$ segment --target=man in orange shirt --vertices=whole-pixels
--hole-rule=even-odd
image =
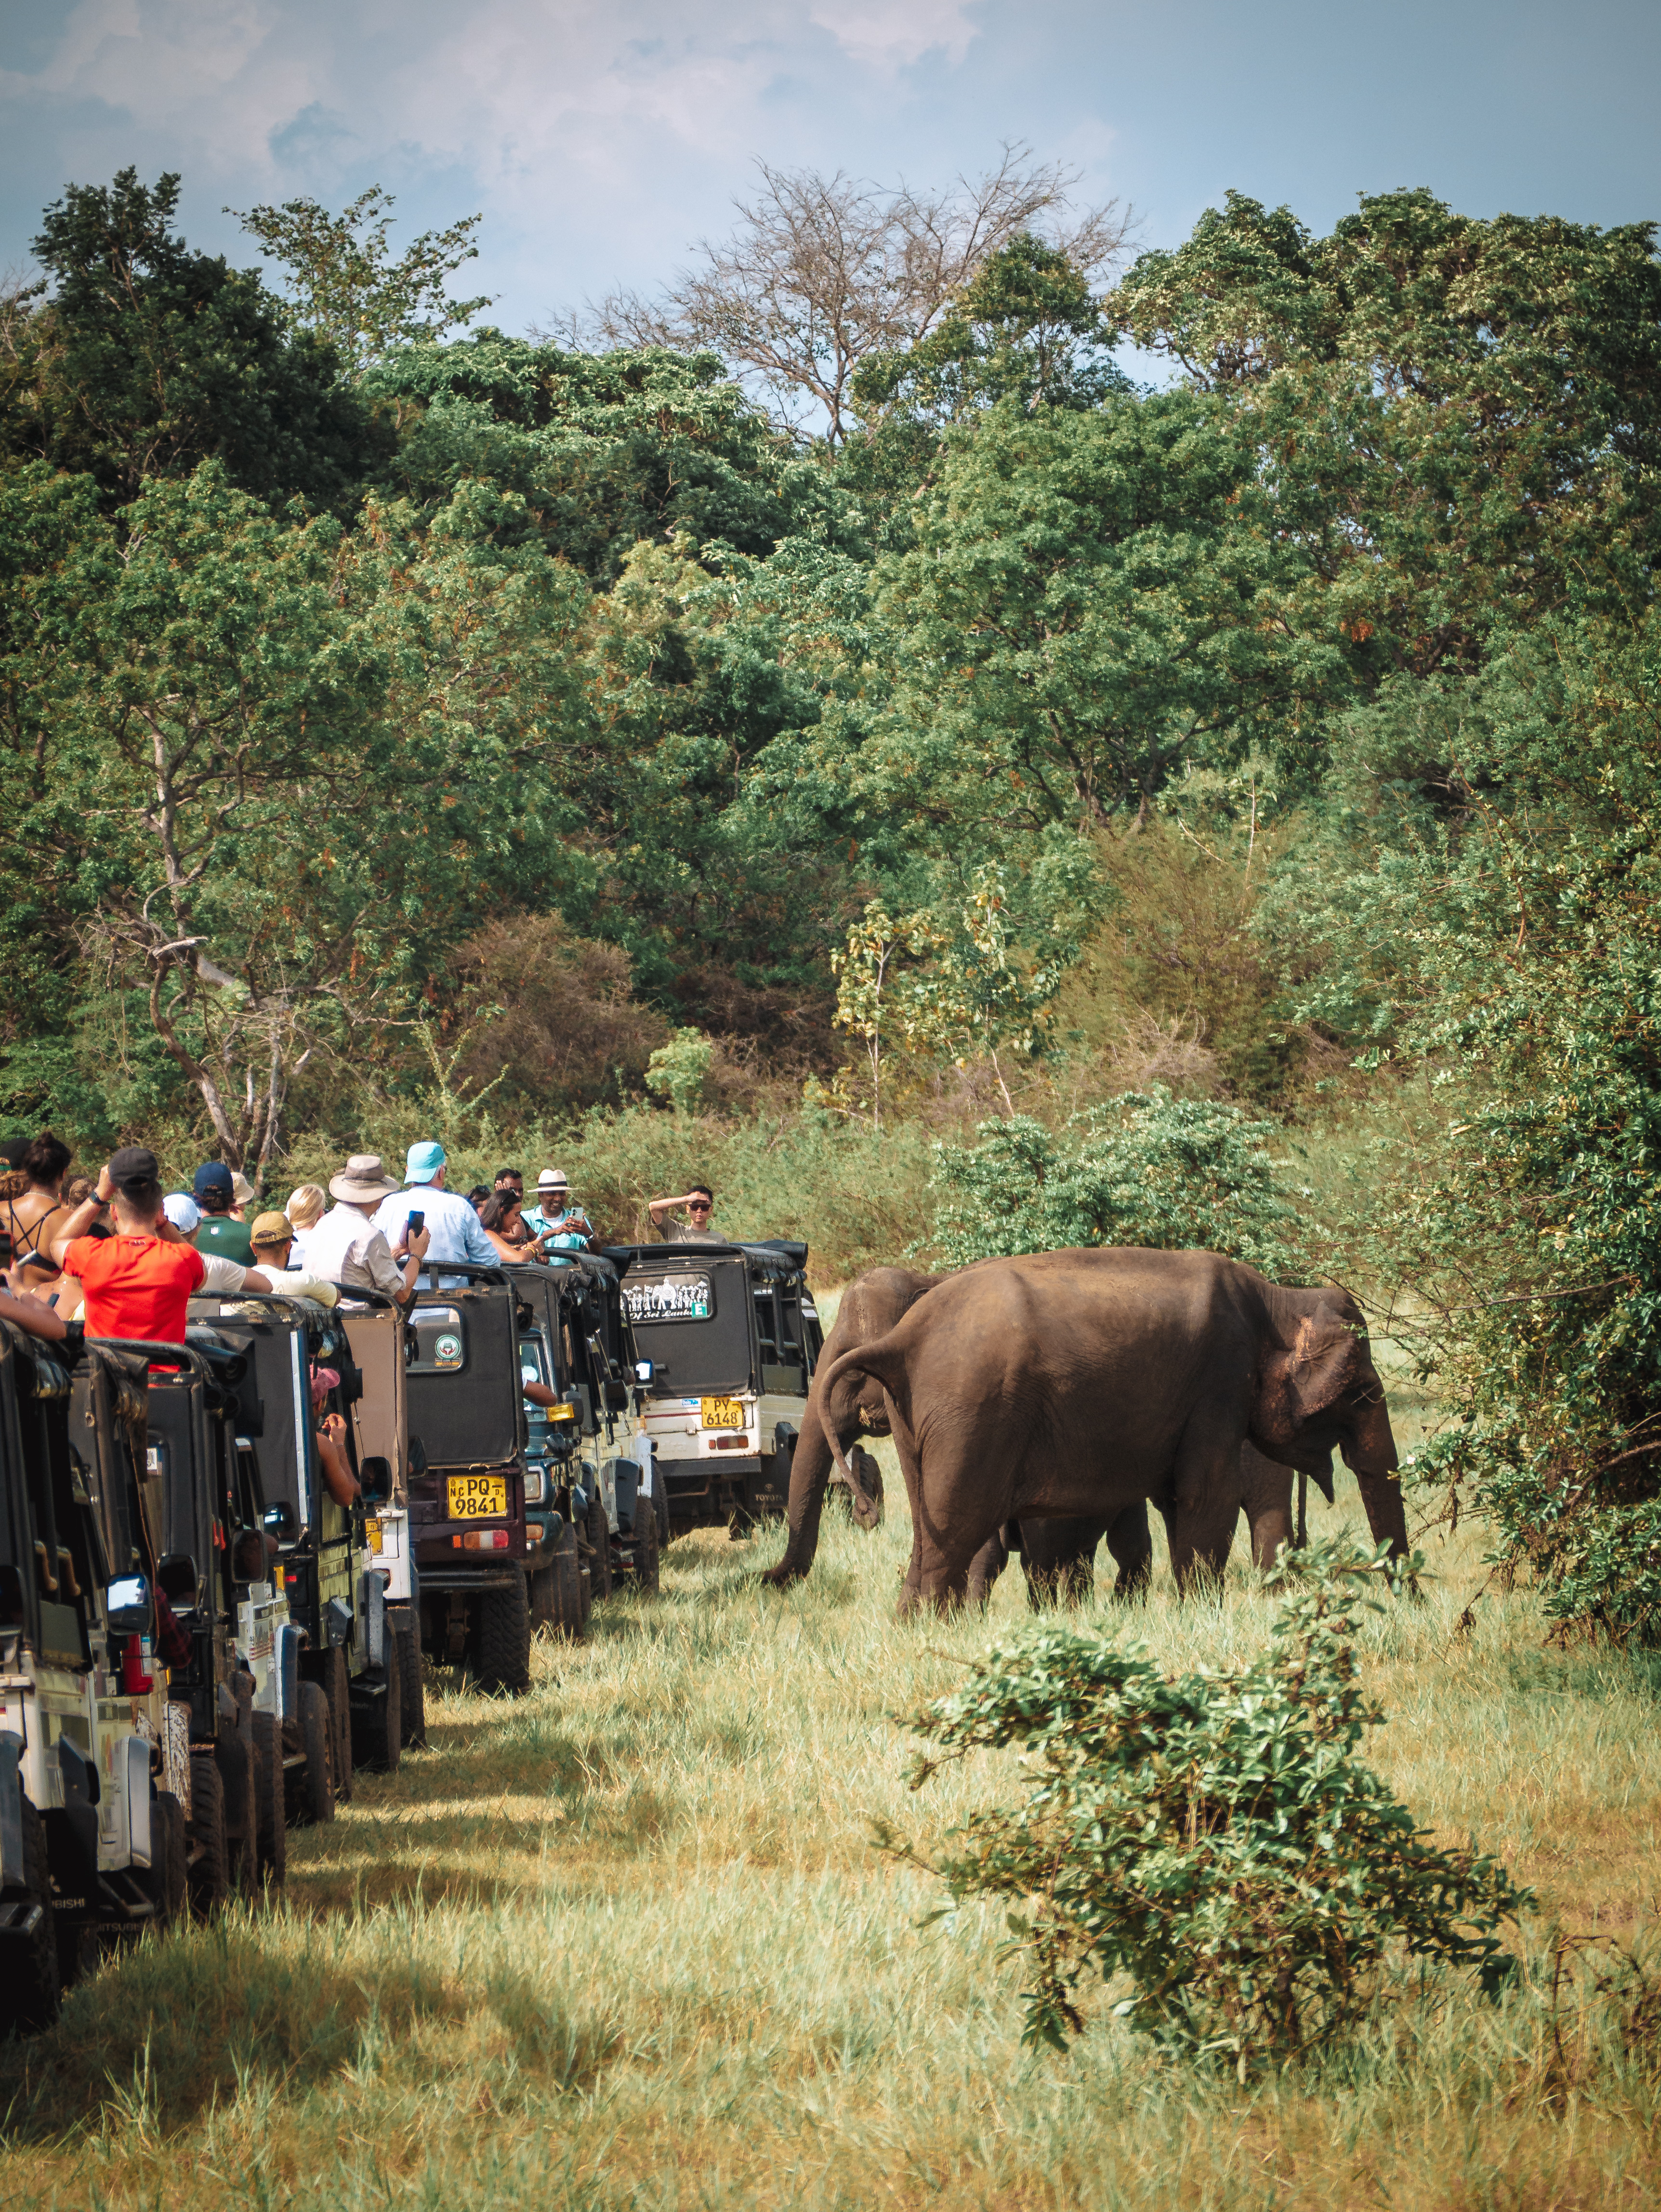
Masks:
[[[203,1256],[166,1222],[159,1164],[151,1150],[134,1146],[118,1150],[100,1174],[95,1193],[77,1207],[52,1245],[52,1254],[65,1273],[80,1279],[83,1289],[85,1334],[89,1337],[181,1344],[185,1341],[188,1300],[204,1281]],[[114,1235],[99,1239],[88,1233],[113,1204]]]

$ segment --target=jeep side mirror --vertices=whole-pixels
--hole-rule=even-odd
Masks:
[[[654,1379],[655,1365],[652,1359],[639,1359],[634,1363],[634,1376],[636,1384],[642,1387],[649,1387]]]
[[[391,1498],[392,1487],[392,1472],[390,1461],[383,1455],[369,1455],[362,1460],[360,1470],[362,1491],[366,1497],[379,1499]]]
[[[298,1534],[298,1521],[293,1504],[289,1500],[281,1500],[265,1509],[263,1516],[263,1527],[281,1543],[292,1542]]]
[[[149,1631],[154,1619],[150,1586],[146,1576],[136,1575],[113,1581],[106,1589],[106,1608],[108,1627],[112,1633],[141,1635]]]

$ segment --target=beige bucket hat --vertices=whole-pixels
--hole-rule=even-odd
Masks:
[[[350,1158],[344,1170],[331,1179],[328,1187],[330,1194],[338,1200],[357,1206],[377,1206],[384,1199],[401,1190],[401,1183],[385,1176],[380,1155],[359,1155]]]

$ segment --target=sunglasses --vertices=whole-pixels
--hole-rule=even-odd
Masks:
[[[695,1200],[689,1201],[688,1212],[708,1212],[711,1210],[712,1201]]]

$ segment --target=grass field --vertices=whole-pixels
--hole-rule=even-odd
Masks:
[[[1001,1929],[989,1911],[919,1928],[940,1898],[928,1878],[878,1856],[867,1832],[879,1814],[926,1841],[1000,1782],[999,1760],[952,1772],[916,1798],[904,1788],[904,1711],[956,1681],[967,1656],[1025,1617],[1018,1573],[999,1584],[992,1619],[896,1625],[891,1608],[908,1541],[900,1517],[868,1539],[837,1521],[809,1583],[782,1596],[754,1583],[779,1540],[685,1540],[666,1555],[661,1599],[611,1602],[583,1648],[538,1644],[532,1694],[514,1705],[429,1680],[430,1745],[388,1780],[366,1780],[334,1826],[293,1836],[286,1902],[138,1948],[75,1992],[53,2033],[0,2053],[8,2109],[0,2205],[377,2208],[843,2206],[1539,2207],[1653,2204],[1661,2195],[1661,2006],[1595,1988],[1601,1951],[1567,1956],[1552,1996],[1553,1932],[1646,1942],[1658,1908],[1661,1668],[1605,1653],[1548,1650],[1533,1601],[1490,1592],[1459,1622],[1484,1577],[1480,1530],[1428,1546],[1436,1582],[1367,1630],[1367,1668],[1390,1716],[1374,1754],[1407,1802],[1448,1839],[1474,1833],[1540,1892],[1526,1984],[1493,2008],[1457,1986],[1390,2003],[1360,2043],[1248,2087],[1159,2059],[1091,2002],[1091,2029],[1065,2059],[1019,2047],[1019,1962],[996,1963]],[[1272,1606],[1238,1571],[1219,1599],[1178,1607],[1163,1570],[1146,1608],[1086,1613],[1104,1632],[1144,1637],[1171,1664],[1232,1662],[1261,1646]]]

